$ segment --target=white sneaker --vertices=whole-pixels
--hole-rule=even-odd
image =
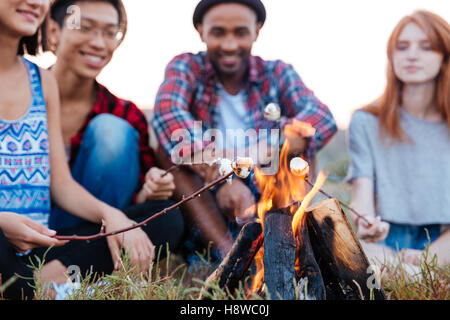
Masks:
[[[55,300],[65,300],[69,298],[76,290],[80,288],[80,283],[77,282],[71,283],[66,282],[58,285],[57,283],[53,282],[52,283],[53,289],[55,290],[56,294]]]

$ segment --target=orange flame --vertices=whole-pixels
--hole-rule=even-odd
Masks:
[[[255,256],[254,260],[255,262],[256,269],[256,273],[254,277],[253,278],[251,287],[250,291],[255,294],[261,286],[262,283],[264,278],[264,267],[263,262],[264,250],[264,246],[262,246]]]
[[[323,185],[325,183],[327,176],[323,171],[320,171],[316,180],[316,182],[313,187],[303,200],[298,210],[296,211],[292,220],[292,226],[293,234],[296,235],[297,229],[301,220],[306,209],[309,205],[311,201]]]
[[[289,206],[293,201],[301,201],[306,191],[306,185],[303,177],[296,176],[291,173],[288,162],[288,158],[289,144],[287,139],[281,150],[280,159],[280,167],[276,175],[264,175],[259,168],[255,168],[255,176],[258,186],[261,191],[261,198],[258,204],[257,210],[259,219],[263,222],[265,213],[273,207],[282,208]]]
[[[259,168],[255,167],[255,176],[261,195],[260,201],[257,205],[257,214],[264,233],[264,219],[265,213],[273,208],[284,208],[290,206],[292,215],[294,215],[292,224],[294,236],[305,210],[326,179],[326,175],[322,172],[320,172],[315,185],[310,192],[306,195],[306,185],[304,176],[297,176],[291,173],[288,160],[289,144],[288,140],[286,140],[281,150],[280,157],[280,166],[276,175],[264,175]],[[255,256],[256,274],[253,279],[252,285],[250,290],[254,293],[260,289],[264,279],[264,266],[263,262],[264,250],[263,246]],[[314,135],[315,130],[310,124],[298,121],[296,121],[291,124],[286,126],[285,134],[296,134],[303,137]],[[293,204],[302,201],[299,209],[295,211]]]

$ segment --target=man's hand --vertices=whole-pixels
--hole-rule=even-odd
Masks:
[[[289,147],[288,154],[297,156],[304,153],[307,147],[307,143],[305,137],[309,137],[314,136],[316,130],[309,123],[300,121],[295,119],[290,123],[285,125],[283,132],[287,142],[289,143]]]
[[[219,175],[218,164],[216,163],[212,165],[204,164],[196,164],[191,166],[191,169],[198,175],[203,179],[206,184],[215,180],[219,177],[220,173]]]
[[[286,135],[286,140],[289,144],[288,154],[291,155],[295,155],[297,156],[303,154],[305,151],[307,146],[306,141],[303,137],[296,135]]]
[[[15,213],[3,212],[0,215],[0,227],[11,245],[20,253],[23,253],[33,248],[40,247],[61,246],[67,243],[67,241],[63,241],[52,238],[56,233],[56,231],[51,230],[27,217]]]
[[[389,232],[390,226],[388,222],[381,221],[380,216],[376,217],[369,215],[365,215],[364,218],[368,220],[371,224],[370,228],[367,222],[359,218],[357,225],[357,234],[360,239],[367,242],[371,242],[375,243],[376,242],[383,241],[387,236]]]
[[[140,227],[126,232],[108,237],[107,240],[110,251],[112,257],[115,270],[119,269],[121,260],[121,249],[125,249],[130,255],[132,265],[137,267],[136,271],[146,272],[149,268],[155,256],[155,248],[145,232]],[[120,211],[111,207],[111,210],[104,217],[104,224],[107,232],[109,232],[125,228],[135,224],[135,222],[129,219]]]
[[[156,167],[152,167],[147,173],[145,177],[145,182],[141,190],[138,195],[137,199],[137,203],[142,203],[148,200],[166,200],[171,197],[175,189],[174,178],[170,172],[163,177],[162,176],[165,172],[165,171]]]
[[[252,218],[256,214],[255,205],[255,200],[253,195],[248,187],[243,183],[241,179],[233,179],[231,184],[227,183],[220,187],[217,193],[216,197],[218,204],[220,210],[225,213],[230,220],[235,220],[236,217],[240,219],[245,220]]]

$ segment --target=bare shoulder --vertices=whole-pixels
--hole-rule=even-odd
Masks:
[[[55,99],[58,95],[58,87],[57,82],[54,76],[50,71],[40,68],[39,70],[41,75],[41,79],[44,96],[45,100],[47,103],[47,108],[51,107],[54,105]]]
[[[41,75],[42,85],[44,90],[47,89],[51,90],[53,89],[57,89],[57,84],[56,80],[54,76],[50,71],[45,69],[39,68],[40,73]]]

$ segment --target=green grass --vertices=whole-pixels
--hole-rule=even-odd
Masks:
[[[123,255],[120,269],[111,274],[101,276],[94,274],[88,274],[83,277],[79,289],[75,290],[68,300],[197,300],[206,279],[213,270],[213,265],[207,259],[207,255],[199,255],[202,260],[193,267],[189,268],[182,258],[167,251],[167,258],[152,264],[151,269],[146,273],[139,273],[130,263],[127,255]],[[234,294],[223,290],[216,283],[212,283],[209,291],[203,293],[205,298],[216,300],[235,300],[262,299],[256,295],[252,295],[248,298],[242,285]],[[35,272],[34,282],[35,296],[37,300],[52,300],[48,285],[42,284],[40,277],[42,267],[45,263],[44,259],[30,266]],[[7,282],[0,287],[0,300],[3,289],[11,283]]]
[[[158,263],[154,263],[148,273],[144,274],[136,272],[129,262],[127,256],[123,257],[120,269],[109,275],[101,276],[89,274],[82,278],[80,289],[76,290],[69,300],[197,300],[202,287],[209,274],[213,271],[213,267],[206,259],[206,255],[202,256],[203,260],[190,270],[187,265],[180,256],[168,253],[168,257]],[[395,264],[382,266],[382,286],[389,300],[450,300],[450,267],[439,267],[434,258],[427,256],[427,250],[422,258],[419,267],[420,273],[412,278],[406,271],[401,261]],[[210,300],[260,300],[265,298],[256,294],[247,296],[245,287],[242,283],[238,290],[233,294],[220,288],[217,283],[213,283],[210,290],[203,295]],[[39,276],[44,260],[31,267],[38,272],[35,278],[35,287],[36,299],[43,300],[51,300],[49,287],[41,283]]]
[[[450,266],[441,267],[437,263],[436,256],[431,256],[427,247],[420,260],[418,273],[412,276],[406,271],[405,266],[399,258],[397,263],[383,266],[385,275],[382,280],[382,285],[389,299],[398,300],[450,300]]]
[[[125,255],[120,269],[111,275],[99,276],[91,274],[84,277],[81,283],[81,288],[70,297],[71,300],[196,300],[206,279],[214,270],[214,266],[210,263],[206,253],[201,255],[201,262],[194,266],[189,267],[180,256],[168,253],[166,259],[157,259],[158,263],[154,263],[150,271],[146,274],[137,273],[131,266]],[[435,258],[429,256],[427,249],[420,262],[418,275],[414,276],[409,275],[401,261],[388,265],[383,265],[381,269],[383,275],[381,283],[388,299],[401,300],[450,300],[450,267],[441,267],[437,265]],[[351,197],[351,186],[344,181],[349,164],[349,158],[345,145],[345,132],[340,132],[318,156],[318,167],[325,170],[330,175],[323,189],[329,194],[346,203],[350,203]],[[233,294],[223,290],[216,284],[211,284],[211,290],[204,296],[210,299],[217,300],[258,300],[264,298],[258,295],[247,296],[244,284]],[[39,275],[44,261],[40,262],[32,267],[39,272],[35,280],[36,297],[43,300],[50,299],[49,288],[41,283]],[[0,288],[0,299],[3,288],[9,285],[11,281],[6,281]],[[319,194],[314,201],[324,198]]]
[[[150,271],[145,274],[137,273],[128,261],[127,256],[123,256],[121,268],[110,275],[100,276],[89,274],[82,279],[81,286],[69,300],[196,300],[207,278],[214,270],[214,265],[210,263],[206,253],[200,255],[201,261],[194,266],[189,267],[181,256],[168,252],[166,259],[157,259],[158,263],[154,263]],[[450,267],[441,267],[437,265],[435,258],[429,256],[426,250],[419,264],[419,273],[413,277],[409,275],[401,261],[380,267],[383,275],[381,283],[388,299],[399,300],[450,300]],[[247,297],[245,288],[242,284],[235,294],[223,290],[216,284],[212,284],[209,292],[205,294],[206,298],[214,300],[259,300],[264,298],[256,294]],[[323,189],[340,200],[348,203],[350,199],[350,185],[338,181],[328,180]],[[46,261],[39,261],[32,268],[38,271],[35,280],[36,299],[45,300],[51,299],[49,288],[41,283],[39,270]],[[8,281],[2,285],[7,287]],[[0,285],[0,299],[2,290]]]

